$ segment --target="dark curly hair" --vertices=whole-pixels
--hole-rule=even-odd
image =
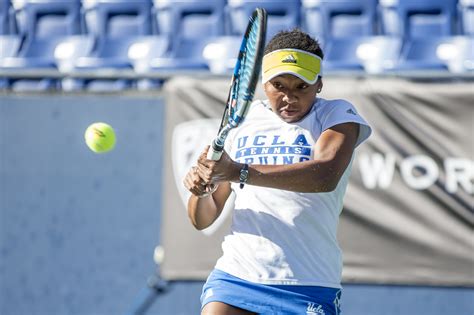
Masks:
[[[289,31],[281,31],[276,34],[267,44],[264,51],[264,55],[276,50],[291,48],[306,51],[314,54],[322,58],[324,57],[321,47],[317,40],[316,40],[306,33],[297,28]]]

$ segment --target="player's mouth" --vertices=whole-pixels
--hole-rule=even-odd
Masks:
[[[281,115],[288,116],[293,116],[299,113],[299,110],[294,108],[289,108],[285,107],[281,109],[280,110]]]

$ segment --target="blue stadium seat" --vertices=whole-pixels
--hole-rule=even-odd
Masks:
[[[438,47],[447,47],[448,44],[454,47],[453,36],[457,35],[458,30],[457,23],[457,0],[380,0],[380,7],[382,30],[384,34],[401,37],[404,41],[401,53],[399,59],[392,70],[397,72],[444,71],[448,72],[455,68],[448,66],[447,60],[440,58]]]
[[[0,69],[11,71],[15,71],[18,75],[23,71],[36,71],[45,73],[49,70],[71,71],[74,63],[77,59],[91,51],[94,43],[93,38],[85,35],[72,35],[68,36],[58,36],[50,38],[37,38],[28,41],[24,40],[19,51],[4,58],[0,58]],[[55,88],[59,86],[59,82],[54,79],[38,79],[38,87],[34,86],[35,79],[22,80],[22,78],[14,79],[14,89],[21,90],[19,89],[33,90],[45,88]]]
[[[7,84],[9,90],[17,92],[25,92],[38,91],[38,92],[54,90],[60,90],[61,88],[60,81],[47,78],[35,79],[23,78],[19,79],[13,78],[9,78]]]
[[[159,32],[169,36],[171,48],[168,53],[160,55],[151,55],[136,61],[136,65],[135,69],[140,73],[158,73],[169,74],[178,71],[209,71],[208,59],[206,59],[203,53],[208,44],[215,41],[224,41],[226,37],[228,43],[234,38],[225,36],[224,12],[226,0],[210,1],[190,0],[184,1],[154,0],[154,15],[156,18]],[[239,35],[239,42],[241,38]]]
[[[25,60],[15,60],[18,65],[23,64],[27,67],[38,67],[51,66],[54,62],[54,48],[66,37],[83,33],[80,15],[80,2],[76,0],[28,0],[24,1],[13,1],[14,14],[19,34],[25,39],[17,56]]]
[[[102,40],[100,45],[97,45],[97,48],[88,56],[78,59],[75,65],[76,70],[87,70],[111,68],[116,69],[132,69],[134,62],[134,54],[129,52],[135,45],[139,45],[140,43],[153,41],[156,39],[151,36],[132,36],[124,37],[119,39],[115,38],[106,38]],[[163,42],[164,47],[161,47],[162,54],[167,49],[168,43],[167,41]],[[161,38],[157,36],[156,40],[160,40]]]
[[[10,71],[24,71],[35,70],[40,71],[57,69],[57,61],[54,54],[57,46],[68,37],[83,33],[80,15],[80,2],[77,0],[12,0],[13,11],[13,15],[18,33],[23,39],[21,47],[17,54],[10,58],[3,59],[1,63],[1,67]],[[22,90],[24,89],[31,90],[55,88],[59,85],[58,81],[52,78],[35,79],[17,78],[9,80],[12,89],[17,90]]]
[[[96,47],[88,60],[82,59],[82,65],[78,64],[79,67],[83,66],[89,68],[111,67],[118,68],[131,68],[132,66],[128,54],[128,49],[133,43],[153,34],[151,14],[152,3],[148,0],[139,0],[135,1],[117,0],[110,1],[106,0],[90,0],[84,2],[84,7],[86,26],[88,32],[96,37],[97,42]]]
[[[0,72],[2,69],[1,65],[5,58],[10,58],[16,56],[17,53],[21,44],[21,37],[14,35],[0,35]],[[0,90],[8,88],[8,79],[0,75]]]
[[[79,0],[12,0],[15,19],[19,34],[25,36],[28,40],[36,38],[50,38],[58,36],[81,34],[83,31],[80,14],[81,7]]]
[[[98,51],[85,57],[78,58],[74,64],[74,72],[83,74],[92,71],[98,74],[102,71],[116,70],[118,69],[133,70],[137,73],[143,74],[148,72],[149,66],[149,60],[163,55],[167,52],[169,45],[169,41],[167,37],[161,36],[138,36],[134,37],[127,37],[116,41],[109,39],[104,42],[109,44],[102,47],[108,47],[102,51]],[[135,87],[136,82],[131,79],[117,78],[119,79],[81,79],[69,80],[64,88],[67,90],[79,90],[83,89],[94,90],[111,90]]]
[[[474,38],[469,36],[447,36],[443,37],[429,37],[413,39],[405,43],[401,54],[400,59],[393,69],[395,71],[442,71],[448,71],[451,73],[463,73],[474,72]]]
[[[457,4],[458,0],[380,0],[381,23],[384,34],[397,36],[401,36],[407,38],[421,38],[429,36],[446,36],[455,35],[456,31]]]
[[[224,11],[226,0],[215,0],[211,1],[207,0],[154,0],[154,13],[159,33],[169,35],[176,39],[189,39],[208,36],[217,36],[224,35]]]
[[[236,36],[224,36],[213,39],[210,40],[204,48],[202,52],[202,56],[206,61],[210,71],[214,74],[231,74],[236,64],[237,59],[241,44],[242,40],[241,36],[240,35]]]
[[[170,37],[170,51],[166,55],[156,56],[150,60],[148,67],[148,71],[154,72],[158,71],[187,70],[207,70],[208,67],[202,55],[202,51],[209,39],[224,35],[225,31],[224,25],[224,16],[225,0],[209,1],[190,0],[184,1],[154,0],[154,15],[156,19],[159,31]]]
[[[378,0],[302,0],[302,27],[310,34],[319,40],[325,54],[324,63],[324,72],[336,71],[367,72],[375,73],[382,72],[385,66],[396,60],[400,49],[400,40],[396,38],[383,37],[378,35],[376,7]],[[369,55],[372,59],[367,59]]]
[[[323,46],[323,50],[325,54],[323,65],[323,70],[325,73],[332,72],[362,72],[374,74],[378,74],[383,73],[393,68],[398,60],[402,45],[402,41],[400,37],[378,36],[357,36],[351,39],[345,38],[330,38]]]
[[[11,34],[13,33],[11,28],[12,22],[10,19],[10,11],[11,7],[10,0],[0,0],[0,35],[4,35]]]
[[[125,69],[132,70],[134,61],[129,54],[130,48],[136,43],[140,43],[156,36],[154,35],[155,28],[152,22],[152,4],[151,0],[138,0],[134,1],[118,0],[109,1],[107,0],[85,0],[83,3],[85,20],[87,32],[96,38],[96,43],[95,48],[89,56],[78,59],[75,65],[75,71],[80,72],[97,71],[109,69]],[[75,80],[74,84],[68,84],[70,89],[109,90],[120,89],[132,87],[134,83],[131,79],[120,78],[115,80],[111,79],[104,80],[100,79],[93,79]]]
[[[242,35],[245,31],[249,18],[256,7],[260,7],[265,8],[268,14],[267,29],[267,40],[271,39],[278,31],[292,29],[300,25],[300,10],[301,4],[300,0],[262,0],[258,1],[240,0],[228,0],[227,11],[230,34],[235,35]]]
[[[205,47],[211,42],[220,37],[204,37],[193,40],[191,39],[180,40],[175,48],[172,55],[168,56],[153,58],[149,60],[148,68],[148,72],[154,72],[159,71],[163,72],[184,71],[208,71],[209,69],[208,63],[203,54]]]
[[[184,46],[192,41],[189,40],[185,41],[181,41],[182,46],[177,50],[177,54],[172,57],[158,58],[151,59],[148,65],[149,67],[148,71],[160,71],[170,73],[178,71],[190,72],[191,71],[209,71],[215,74],[228,74],[234,67],[242,39],[241,36],[213,36],[200,39],[188,46]]]
[[[103,38],[116,38],[140,35],[147,35],[152,34],[152,26],[151,11],[152,5],[151,0],[136,0],[132,1],[122,0],[83,0],[83,8],[87,32],[96,36],[101,40]]]
[[[5,58],[10,58],[16,56],[21,44],[21,39],[19,36],[15,35],[0,35],[0,62]]]
[[[101,79],[91,78],[93,79],[85,78],[87,79],[75,80],[63,80],[61,88],[64,90],[69,92],[74,91],[85,90],[93,92],[107,92],[129,90],[135,88],[135,84],[132,80],[120,79]]]
[[[459,0],[459,10],[461,25],[461,33],[465,35],[474,36],[474,0]]]
[[[370,36],[378,33],[376,13],[377,0],[302,0],[302,25],[303,29],[312,35],[322,39],[337,38],[352,38],[356,36]]]
[[[48,39],[44,38],[40,38],[30,41],[24,42],[20,51],[15,55],[8,58],[4,58],[0,66],[7,68],[27,69],[44,68],[48,68],[55,69],[59,67],[68,67],[68,63],[73,63],[75,59],[91,50],[93,46],[93,38],[85,35],[72,35],[70,36],[61,36],[53,37]]]
[[[120,40],[106,39],[105,41],[108,45],[101,46],[103,50],[96,51],[85,57],[78,58],[75,64],[76,70],[115,68],[116,69],[134,69],[138,72],[144,72],[145,65],[150,59],[165,55],[168,51],[169,41],[167,37],[161,36],[137,36],[131,37],[126,37]]]

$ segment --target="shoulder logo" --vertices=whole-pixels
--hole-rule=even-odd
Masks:
[[[286,56],[280,61],[283,63],[297,63],[297,61],[295,57],[291,54],[290,54]]]
[[[350,108],[350,109],[347,110],[346,113],[354,115],[358,115],[357,114],[354,110]]]

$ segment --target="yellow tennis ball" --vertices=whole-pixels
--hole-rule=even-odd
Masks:
[[[104,153],[109,151],[113,149],[116,142],[116,138],[114,129],[110,125],[101,122],[97,122],[90,125],[86,130],[84,135],[86,144],[93,152],[98,153]]]

